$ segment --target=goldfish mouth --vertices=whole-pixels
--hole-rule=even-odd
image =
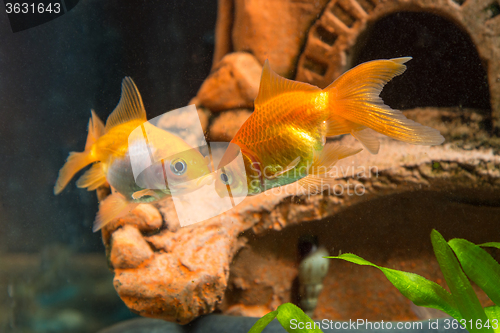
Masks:
[[[196,185],[200,187],[207,185],[212,185],[215,180],[215,177],[213,173],[210,173],[201,177],[196,181]]]
[[[192,182],[183,183],[179,184],[175,184],[175,186],[169,187],[169,193],[172,195],[181,195],[196,191],[198,189],[206,185],[210,185],[214,183],[215,178],[212,174],[209,174],[202,176]]]

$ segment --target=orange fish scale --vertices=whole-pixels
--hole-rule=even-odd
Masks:
[[[231,142],[238,144],[250,150],[265,167],[270,164],[285,167],[300,155],[304,163],[312,159],[313,148],[319,151],[322,147],[322,134],[320,130],[322,122],[327,119],[326,109],[319,109],[316,100],[320,92],[297,92],[281,94],[262,105],[256,105],[254,113],[243,125]]]

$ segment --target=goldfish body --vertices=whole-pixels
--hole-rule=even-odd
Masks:
[[[378,153],[379,143],[372,131],[409,143],[423,145],[439,145],[445,140],[437,130],[424,126],[406,118],[400,111],[392,109],[383,103],[379,95],[384,85],[394,77],[403,73],[406,67],[404,63],[412,58],[407,57],[387,60],[378,60],[364,63],[348,71],[323,90],[309,84],[286,79],[273,72],[267,60],[264,64],[258,96],[255,100],[255,110],[232,139],[230,147],[221,159],[215,188],[222,197],[229,192],[225,189],[230,186],[230,196],[246,195],[246,187],[249,195],[257,194],[271,188],[288,184],[298,181],[301,186],[319,184],[328,178],[328,172],[338,160],[355,154],[361,150],[335,145],[331,143],[326,144],[326,138],[348,133],[352,134],[372,154]],[[245,170],[238,170],[229,164],[237,153],[238,147],[243,155]]]
[[[209,160],[179,137],[156,127],[148,123],[141,96],[131,78],[127,77],[122,82],[122,96],[116,108],[108,118],[105,126],[92,110],[89,123],[87,140],[84,152],[72,152],[60,172],[54,190],[55,195],[60,193],[76,173],[86,166],[93,163],[92,167],[76,182],[78,187],[94,190],[103,185],[110,184],[113,193],[102,201],[94,225],[95,232],[113,219],[128,212],[140,203],[153,202],[172,194],[181,194],[195,190],[182,185],[187,182],[209,174],[208,164]],[[148,140],[147,156],[158,162],[153,164],[139,177],[143,176],[139,185],[134,176],[131,158],[144,151],[144,137]]]

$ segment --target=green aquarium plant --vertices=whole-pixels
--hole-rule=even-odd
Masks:
[[[358,256],[348,253],[326,258],[341,259],[360,265],[372,266],[381,270],[392,284],[406,297],[412,301],[415,305],[433,308],[443,311],[452,317],[470,332],[500,332],[500,264],[481,247],[495,247],[500,249],[500,243],[486,243],[478,246],[464,239],[452,239],[448,243],[438,231],[432,230],[431,239],[434,251],[450,292],[446,291],[443,287],[416,274],[391,269],[378,266]],[[473,290],[469,279],[477,284],[496,305],[482,308],[477,296]]]
[[[358,256],[348,253],[337,256],[330,256],[325,258],[341,259],[361,265],[372,266],[382,271],[393,285],[406,297],[416,305],[438,309],[448,314],[456,320],[457,329],[459,324],[467,328],[468,332],[500,332],[500,264],[481,247],[495,247],[500,249],[500,243],[486,243],[478,246],[464,239],[453,239],[448,242],[434,229],[431,234],[431,239],[435,254],[449,288],[451,292],[446,291],[443,287],[416,274],[391,269],[378,266]],[[252,326],[249,333],[260,333],[275,317],[287,332],[299,332],[303,333],[316,332],[322,332],[306,314],[298,307],[290,303],[281,304],[276,310],[265,315]],[[496,305],[483,308],[473,290],[469,279],[476,283]],[[297,322],[304,323],[303,328],[292,327],[294,318]]]
[[[276,318],[287,332],[292,333],[323,333],[315,324],[312,319],[308,316],[297,306],[291,303],[284,303],[275,310],[265,315],[256,322],[249,331],[248,333],[260,333],[272,320]],[[304,327],[298,327],[294,326],[294,319],[296,323],[302,323]]]

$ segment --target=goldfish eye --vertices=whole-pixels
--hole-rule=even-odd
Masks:
[[[229,174],[223,172],[220,174],[220,178],[223,184],[228,185],[230,185],[232,182],[232,176]]]
[[[173,161],[172,161],[170,165],[170,167],[172,171],[175,175],[181,175],[185,173],[187,169],[187,165],[185,161],[182,159],[177,159]]]

